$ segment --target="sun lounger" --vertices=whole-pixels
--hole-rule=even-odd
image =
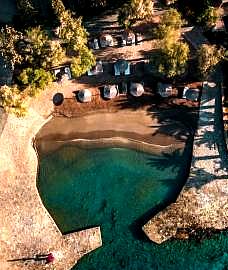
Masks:
[[[125,75],[130,75],[130,64],[128,62],[128,66],[126,70],[125,71]]]

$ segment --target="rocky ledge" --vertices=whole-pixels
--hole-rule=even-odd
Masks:
[[[43,205],[36,187],[36,180],[38,160],[32,144],[32,139],[35,135],[40,127],[51,118],[49,116],[53,110],[52,101],[53,93],[57,90],[49,90],[42,94],[30,108],[28,115],[24,118],[19,119],[10,114],[6,120],[6,115],[0,110],[0,151],[1,155],[0,164],[0,186],[1,184],[0,199],[1,210],[0,213],[1,226],[0,235],[0,270],[35,269],[54,269],[58,270],[71,269],[74,264],[85,254],[101,246],[101,236],[99,227],[94,228],[64,235],[60,232],[55,223]],[[47,254],[52,252],[55,258],[52,264],[46,264],[42,261],[31,260],[40,254]]]
[[[148,223],[144,225],[143,230],[151,240],[159,244],[171,238],[188,238],[188,236],[198,229],[205,230],[225,230],[228,226],[228,187],[227,183],[228,175],[227,171],[228,165],[227,151],[223,133],[222,106],[221,102],[222,98],[220,86],[213,83],[204,83],[201,99],[198,126],[194,139],[193,146],[193,154],[189,177],[181,193],[175,202],[153,217]]]

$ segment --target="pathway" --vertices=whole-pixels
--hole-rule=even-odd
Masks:
[[[203,89],[201,99],[198,128],[194,138],[193,149],[193,154],[189,177],[183,189],[176,202],[172,204],[163,211],[159,213],[148,222],[144,227],[145,232],[151,240],[158,243],[162,243],[172,237],[177,235],[178,231],[190,228],[194,229],[199,228],[205,229],[207,228],[224,229],[228,227],[228,194],[227,181],[228,177],[227,173],[228,163],[227,152],[224,138],[222,117],[221,90],[218,84],[205,82]]]

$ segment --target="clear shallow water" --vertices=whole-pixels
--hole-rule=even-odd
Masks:
[[[173,240],[158,246],[147,239],[140,228],[149,218],[166,204],[176,197],[184,183],[188,155],[181,156],[178,152],[171,156],[160,157],[124,148],[90,149],[83,149],[67,146],[41,159],[38,184],[40,195],[46,207],[51,214],[61,231],[65,233],[97,225],[101,226],[103,246],[83,257],[73,269],[85,270],[90,269],[127,269],[131,270],[160,269],[228,269],[228,256],[227,251],[228,245],[227,234],[223,233],[199,243],[195,241],[183,241]]]

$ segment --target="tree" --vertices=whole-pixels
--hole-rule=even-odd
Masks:
[[[35,96],[40,93],[40,91],[44,90],[53,80],[53,77],[51,73],[41,68],[37,69],[27,68],[23,70],[18,77],[19,82],[23,85],[22,86],[26,87],[26,91],[25,92],[30,96]]]
[[[74,18],[70,12],[66,10],[61,0],[52,0],[52,5],[55,13],[58,19],[60,24],[59,29],[59,36],[66,44],[69,50],[74,53],[75,57],[73,57],[71,67],[73,76],[77,77],[83,74],[95,64],[95,58],[91,52],[86,45],[87,43],[87,35],[88,35],[86,31],[82,25],[82,18]]]
[[[180,35],[180,31],[183,23],[181,18],[181,14],[175,9],[171,8],[167,10],[161,18],[161,21],[157,29],[157,35],[159,39],[165,38],[166,35],[171,31],[174,31],[171,33],[175,34],[174,33],[177,35],[178,38]],[[174,30],[176,31],[175,33]]]
[[[197,23],[204,26],[210,26],[213,24],[217,17],[217,13],[215,8],[213,8],[213,6],[216,1],[212,0],[201,0],[197,1],[187,0],[178,0],[178,7],[181,12],[185,18],[193,22],[193,23]]]
[[[37,23],[38,16],[38,12],[35,8],[32,0],[16,0],[17,8],[19,12],[18,16],[19,20],[19,24],[22,23],[22,27],[25,26],[29,26],[33,25]]]
[[[198,51],[198,63],[199,73],[201,77],[201,78],[205,78],[213,71],[216,66],[225,56],[225,52],[224,48],[217,48],[217,46],[215,45],[211,45],[203,44]]]
[[[182,75],[186,70],[187,64],[188,59],[190,50],[187,44],[177,39],[176,30],[169,30],[166,35],[164,39],[160,42],[160,49],[159,53],[151,58],[151,63],[155,68],[155,69],[158,73],[159,74],[168,78],[174,78],[174,77]]]
[[[6,62],[9,63],[10,67],[13,69],[16,64],[20,64],[22,60],[22,56],[19,53],[17,47],[17,45],[19,41],[22,37],[22,33],[21,33],[17,31],[12,27],[6,25],[5,27],[1,28],[0,35],[0,50],[3,57]]]
[[[204,25],[210,28],[210,27],[214,26],[218,17],[218,14],[216,8],[215,8],[211,6],[210,6],[204,10],[197,18],[197,22],[200,24]]]
[[[59,29],[59,37],[67,44],[68,48],[72,50],[77,51],[87,43],[87,36],[88,34],[82,25],[82,18],[74,18],[71,13],[70,11],[65,10],[65,8],[61,0],[52,0],[52,6],[60,24]]]
[[[79,55],[78,56],[73,58],[72,60],[71,67],[72,74],[74,77],[78,77],[82,75],[88,70],[93,67],[96,63],[95,58],[91,51],[86,47],[84,47],[79,51]]]
[[[19,91],[19,89],[15,86],[10,87],[5,85],[0,88],[0,106],[4,108],[4,110],[8,113],[12,113],[19,117],[25,116],[27,112],[28,108],[28,99],[24,93]]]
[[[31,49],[27,50],[29,51],[25,56],[25,61],[29,63],[29,64],[38,68],[40,67],[45,68],[49,68],[53,66],[55,66],[61,63],[65,57],[65,52],[63,48],[61,46],[59,41],[54,41],[50,40],[46,32],[39,27],[33,27],[35,28],[31,28],[26,31],[26,38],[25,38],[28,43],[27,46]]]
[[[118,20],[119,24],[125,28],[128,28],[132,26],[136,21],[136,20],[149,19],[153,14],[153,1],[149,0],[130,0],[122,6],[119,10],[118,16]]]

